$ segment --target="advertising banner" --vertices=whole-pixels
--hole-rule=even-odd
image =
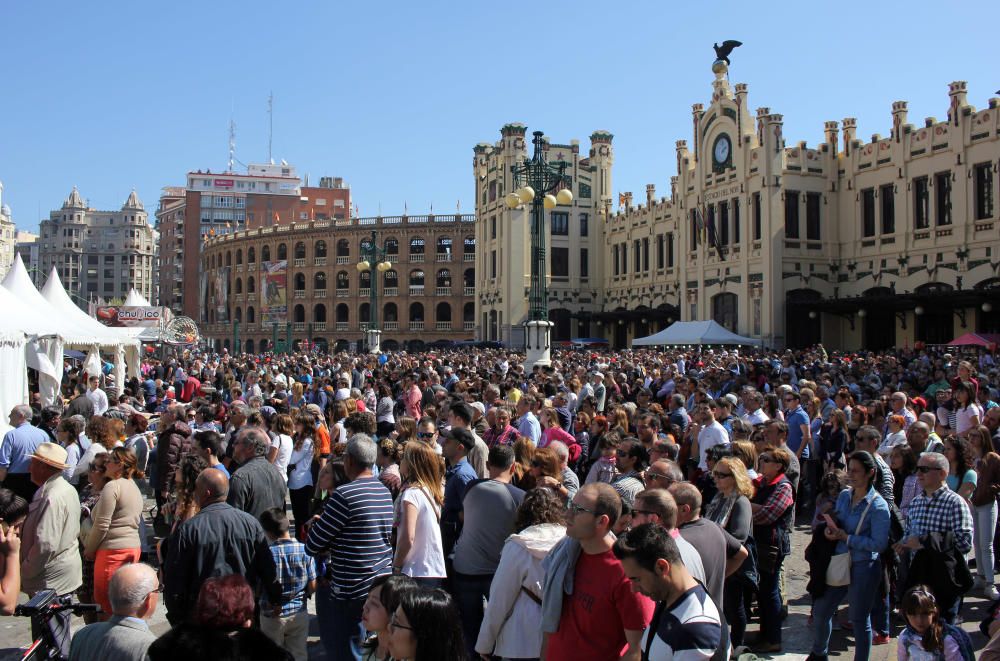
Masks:
[[[229,323],[229,272],[231,267],[223,267],[218,269],[213,279],[211,304],[215,309],[215,323]]]
[[[146,306],[97,306],[95,314],[97,320],[106,326],[113,327],[158,327],[161,321],[166,321],[166,309],[162,307]]]
[[[288,316],[287,289],[287,260],[262,262],[263,271],[261,277],[261,319],[264,326],[275,324],[286,324]]]

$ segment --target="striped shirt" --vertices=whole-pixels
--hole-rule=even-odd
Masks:
[[[651,624],[644,633],[641,643],[641,650],[649,652],[642,657],[651,661],[700,661],[709,659],[715,654],[722,633],[721,620],[718,609],[703,587],[699,585],[688,590],[670,605],[659,604]]]
[[[376,477],[361,477],[336,489],[327,500],[320,518],[310,527],[306,543],[306,552],[311,556],[328,555],[326,576],[331,582],[334,597],[341,599],[353,599],[365,597],[370,590],[372,583],[377,576],[390,573],[392,556],[390,541],[393,513],[392,499],[389,491]]]

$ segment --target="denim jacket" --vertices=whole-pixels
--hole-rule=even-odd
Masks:
[[[862,501],[852,507],[852,489],[845,489],[839,496],[835,508],[836,518],[839,527],[849,534],[847,541],[838,541],[835,553],[844,553],[850,549],[852,561],[868,561],[877,559],[882,551],[887,548],[890,525],[890,513],[886,500],[871,487]],[[858,534],[854,534],[862,515],[868,507],[869,502],[871,503]]]

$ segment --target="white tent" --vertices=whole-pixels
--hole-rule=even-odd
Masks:
[[[760,341],[735,334],[714,321],[691,321],[687,322],[676,322],[665,329],[653,335],[632,340],[632,346],[684,345],[760,345]]]
[[[132,337],[134,337],[145,343],[152,343],[160,341],[161,337],[161,328],[158,326],[147,326],[145,327],[136,327],[126,329]],[[132,287],[124,303],[125,306],[149,307],[152,305],[149,300],[145,298]]]
[[[5,395],[0,397],[0,411],[5,413],[17,403],[28,403],[28,390],[25,367],[31,367],[39,371],[40,390],[46,404],[54,402],[61,381],[62,369],[61,353],[63,341],[52,330],[51,322],[42,317],[38,311],[24,304],[5,288],[0,285],[0,310],[5,311],[0,317],[0,340],[4,348],[1,363],[0,389]],[[8,351],[16,344],[22,345],[21,358],[17,359]],[[55,365],[47,352],[50,346],[55,359]]]

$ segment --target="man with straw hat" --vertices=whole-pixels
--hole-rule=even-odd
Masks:
[[[54,443],[47,442],[39,445],[30,456],[29,474],[32,481],[38,488],[29,506],[29,512],[22,528],[21,563],[21,588],[29,595],[44,589],[52,589],[61,597],[68,597],[78,589],[82,582],[82,563],[78,545],[81,512],[79,497],[75,489],[63,478],[62,471],[68,467],[66,449]],[[69,652],[71,611],[63,611],[50,618],[48,625],[61,653],[67,657]],[[32,621],[32,636],[37,639],[41,634]]]

